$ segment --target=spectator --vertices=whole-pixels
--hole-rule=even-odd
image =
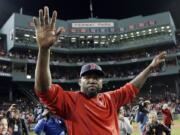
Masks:
[[[8,110],[7,114],[8,122],[10,130],[10,131],[12,134],[13,135],[29,135],[29,132],[28,127],[24,119],[20,118],[20,112],[18,108],[17,110],[17,105],[13,104],[12,104]]]
[[[41,134],[43,131],[44,135],[65,135],[65,128],[66,130],[64,122],[61,118],[61,120],[54,116],[49,112],[48,108],[45,108],[42,114],[34,128],[34,132],[38,135],[42,135]]]
[[[0,135],[10,135],[9,131],[8,130],[8,123],[7,118],[3,117],[0,117]]]
[[[128,118],[123,115],[125,115],[125,111],[123,107],[122,106],[119,110],[118,115],[119,120],[118,118],[119,123],[120,135],[128,135],[132,134],[133,127],[132,126],[130,123],[129,119]]]
[[[157,118],[157,113],[153,111],[151,113],[150,111],[148,118],[149,116],[149,120],[146,126],[145,127],[144,134],[142,135],[163,135],[163,133],[166,133],[166,135],[170,135],[170,129],[166,126],[160,123]]]
[[[163,119],[163,123],[168,127],[171,129],[171,125],[173,124],[173,120],[171,112],[168,106],[168,104],[164,104],[162,108]]]
[[[144,129],[148,121],[149,106],[150,102],[151,101],[147,100],[145,101],[140,101],[139,106],[139,108],[136,115],[136,120],[139,124],[139,126],[141,134],[143,134]]]

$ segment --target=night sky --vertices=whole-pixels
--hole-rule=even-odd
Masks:
[[[121,19],[139,15],[149,15],[166,11],[170,11],[172,15],[176,25],[176,27],[180,29],[180,0],[92,0],[94,12],[94,17],[100,18]],[[23,14],[35,16],[39,15],[38,14],[38,10],[46,5],[50,7],[50,13],[54,9],[58,11],[58,18],[64,20],[75,19],[90,18],[89,1],[90,0],[0,0],[0,28],[10,16],[13,12],[19,12],[21,7],[23,8]]]

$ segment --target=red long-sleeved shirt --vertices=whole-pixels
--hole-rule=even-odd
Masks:
[[[162,109],[163,118],[163,122],[166,126],[167,125],[171,124],[173,120],[171,112],[169,109]]]
[[[99,93],[96,97],[90,98],[88,99],[83,93],[79,92],[75,92],[65,91],[58,85],[52,84],[51,88],[45,92],[40,92],[36,94],[40,97],[40,101],[47,105],[53,113],[54,113],[65,119],[68,130],[68,134],[71,135],[98,135],[96,134],[103,135],[119,135],[118,123],[117,114],[117,109],[119,109],[121,105],[122,106],[130,102],[137,94],[139,90],[129,83],[127,83],[127,84],[120,88],[116,90],[102,93]]]

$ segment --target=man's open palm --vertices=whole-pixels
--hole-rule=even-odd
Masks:
[[[55,24],[56,26],[57,12],[55,11],[53,11],[52,18],[50,22],[49,19],[49,9],[48,7],[44,7],[44,12],[41,8],[39,11],[39,18],[38,20],[35,16],[33,19],[33,20],[35,27],[36,35],[36,39],[38,43],[38,46],[42,48],[48,48],[54,44],[57,40],[60,34],[63,30],[63,28],[60,28],[56,29]]]

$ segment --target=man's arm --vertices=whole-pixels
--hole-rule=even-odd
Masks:
[[[52,83],[52,79],[51,77],[49,61],[50,61],[50,47],[57,41],[58,37],[63,29],[60,29],[56,30],[55,25],[57,16],[57,12],[55,10],[53,13],[51,21],[49,23],[49,11],[48,7],[44,7],[44,12],[41,8],[39,11],[39,19],[38,19],[34,17],[33,20],[35,27],[36,34],[36,38],[39,50],[38,52],[38,56],[35,73],[35,90],[38,91],[48,90],[50,87]]]
[[[50,49],[42,49],[40,48],[38,53],[38,57],[36,66],[35,75],[35,90],[41,91],[44,90],[48,90],[50,88],[51,84],[52,81],[51,76],[49,65],[50,53]]]
[[[139,89],[143,86],[148,77],[154,68],[158,67],[159,65],[165,61],[166,53],[167,52],[161,52],[159,55],[155,56],[155,57],[151,63],[139,74],[130,82],[132,84]]]

